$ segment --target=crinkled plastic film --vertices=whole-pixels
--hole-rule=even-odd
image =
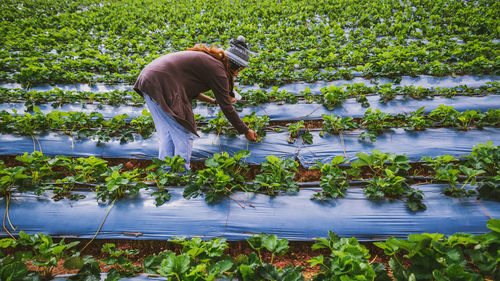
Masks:
[[[327,87],[331,85],[342,86],[357,83],[363,83],[368,86],[373,86],[377,84],[393,83],[396,86],[407,86],[411,85],[425,87],[442,87],[449,88],[461,85],[466,85],[470,87],[477,87],[483,85],[487,82],[500,81],[500,76],[494,75],[462,75],[454,77],[450,76],[437,77],[426,75],[419,75],[415,77],[407,76],[402,76],[400,83],[394,83],[393,79],[387,78],[379,78],[369,79],[361,77],[355,77],[350,80],[321,81],[309,83],[301,82],[288,83],[277,88],[280,90],[285,90],[293,92],[299,92],[303,90],[307,87],[314,92],[318,92],[323,87]],[[125,91],[126,90],[132,90],[132,86],[128,84],[113,84],[97,83],[92,85],[81,83],[74,84],[60,84],[52,85],[44,84],[31,87],[31,90],[46,91],[56,88],[63,90],[72,91],[107,92],[115,90]],[[13,83],[0,83],[0,87],[9,88],[21,88],[21,84]],[[245,91],[258,88],[252,85],[240,85],[236,82],[236,86]],[[264,89],[268,91],[272,90],[272,86]]]
[[[22,154],[25,152],[41,151],[47,155],[56,155],[61,154],[71,156],[85,157],[92,156],[111,158],[124,158],[147,159],[158,157],[158,151],[159,141],[155,133],[151,138],[144,139],[137,135],[133,142],[125,143],[121,143],[115,140],[97,145],[97,141],[88,139],[73,139],[69,136],[52,133],[48,133],[35,138],[13,135],[0,135],[0,155]],[[201,133],[199,138],[195,137],[191,161],[202,161],[216,153],[227,152],[231,154],[241,150],[250,150],[251,156],[245,160],[249,163],[261,163],[267,156],[272,154],[282,158],[286,158],[295,159],[298,154],[298,148],[294,145],[290,145],[286,139],[288,134],[282,133],[269,133],[264,139],[263,143],[248,142],[244,136],[218,136],[214,134],[205,134]]]
[[[464,131],[458,129],[444,128],[438,128],[436,129],[427,129],[423,131],[415,132],[404,131],[403,129],[395,129],[387,130],[383,135],[378,135],[376,141],[372,142],[368,139],[362,141],[357,137],[364,131],[345,132],[340,135],[336,135],[326,134],[321,138],[317,132],[313,132],[313,139],[314,143],[311,145],[302,145],[300,148],[298,158],[302,165],[309,167],[313,165],[318,161],[325,163],[330,162],[334,157],[339,155],[349,158],[351,161],[357,158],[355,153],[362,152],[371,153],[371,150],[375,149],[385,152],[392,152],[398,154],[405,154],[412,160],[418,161],[423,156],[429,156],[433,157],[444,155],[462,156],[468,154],[472,151],[472,147],[479,143],[490,141],[497,145],[500,143],[500,129],[496,128],[485,128],[481,130],[476,129]]]
[[[421,107],[425,107],[425,111],[429,112],[435,109],[440,105],[452,106],[456,111],[477,110],[484,112],[491,108],[496,109],[500,108],[500,95],[489,95],[487,96],[457,96],[452,98],[438,97],[419,100],[398,96],[393,100],[386,103],[381,103],[378,96],[368,96],[367,98],[370,104],[370,108],[379,110],[393,114],[406,113],[417,110]],[[255,111],[258,116],[268,115],[272,121],[293,120],[303,120],[322,119],[322,114],[334,114],[343,116],[362,117],[368,108],[361,107],[363,106],[353,98],[349,98],[344,101],[342,105],[332,110],[328,110],[325,106],[316,103],[306,104],[308,103],[286,104],[268,103],[257,106],[246,106],[239,112],[240,118]],[[67,111],[74,111],[90,113],[94,111],[100,113],[106,118],[111,118],[120,114],[126,114],[132,117],[141,116],[145,106],[130,106],[124,105],[117,107],[105,105],[100,108],[95,104],[85,105],[85,109],[79,104],[65,104],[58,108],[54,108],[49,104],[38,105],[42,113],[48,113],[54,110]],[[215,117],[220,109],[219,107],[210,107],[199,105],[192,111],[208,119]],[[0,104],[0,110],[6,110],[10,112],[14,109],[20,114],[25,112],[26,108],[22,103],[7,103],[5,104]]]
[[[208,239],[218,237],[225,237],[229,240],[243,240],[250,237],[252,233],[268,233],[295,241],[304,241],[327,236],[330,230],[344,237],[355,237],[362,241],[369,241],[391,237],[405,238],[409,235],[423,232],[451,234],[459,232],[478,234],[487,232],[486,223],[490,216],[500,217],[500,202],[477,200],[473,198],[454,198],[443,195],[443,191],[448,185],[436,184],[414,186],[424,192],[424,202],[428,210],[414,213],[408,210],[403,200],[367,200],[361,188],[351,188],[346,191],[346,197],[336,200],[316,201],[309,199],[320,188],[306,188],[295,194],[284,194],[273,197],[261,194],[237,192],[235,198],[242,198],[256,207],[251,207],[242,202],[243,208],[230,198],[226,198],[215,204],[209,204],[201,197],[187,200],[182,197],[183,188],[168,188],[172,199],[159,207],[155,206],[154,198],[150,196],[151,191],[142,191],[137,197],[125,198],[116,201],[98,235],[97,239],[120,239],[163,240],[179,236],[198,236]],[[48,196],[37,196],[27,193],[13,195],[9,208],[9,216],[17,231],[11,230],[15,235],[20,229],[30,234],[40,232],[56,237],[92,238],[110,206],[96,202],[95,193],[89,192],[79,192],[86,195],[85,199],[70,202],[66,200],[54,201]],[[0,213],[5,211],[5,199],[0,199]]]
[[[195,138],[191,161],[202,161],[216,153],[226,152],[233,154],[240,150],[249,150],[252,155],[244,161],[254,164],[261,164],[268,155],[275,155],[281,158],[298,159],[304,167],[310,167],[318,161],[325,163],[331,161],[335,156],[340,155],[353,160],[358,152],[369,152],[373,149],[400,154],[406,153],[412,160],[420,160],[421,156],[437,156],[447,154],[458,156],[466,155],[472,151],[472,147],[481,142],[491,141],[496,144],[500,143],[500,128],[473,129],[466,131],[450,128],[438,128],[415,132],[411,132],[400,129],[391,129],[378,136],[375,142],[357,138],[364,130],[345,132],[340,135],[326,134],[321,138],[318,131],[312,132],[313,138],[313,144],[303,144],[299,137],[293,145],[287,142],[288,132],[268,133],[261,143],[250,142],[246,140],[244,136],[218,136],[214,134],[201,134],[199,138]],[[12,135],[0,135],[0,155],[22,154],[36,150],[41,151],[47,155],[55,155],[62,154],[72,156],[84,157],[93,156],[111,158],[129,158],[150,159],[158,156],[158,140],[155,133],[150,139],[143,139],[137,135],[135,141],[123,144],[116,140],[97,145],[97,141],[87,139],[77,140],[65,135],[50,133],[35,138]]]

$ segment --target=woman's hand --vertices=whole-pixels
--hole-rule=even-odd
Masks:
[[[246,139],[250,141],[255,141],[257,140],[257,136],[258,136],[256,132],[253,130],[249,129],[245,135]]]

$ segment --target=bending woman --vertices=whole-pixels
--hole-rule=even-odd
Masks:
[[[167,156],[171,157],[178,155],[186,160],[186,170],[190,169],[190,161],[194,137],[198,136],[191,101],[195,99],[219,104],[223,113],[238,132],[245,135],[248,140],[255,141],[257,137],[256,132],[250,129],[239,117],[231,102],[234,98],[233,88],[234,84],[234,79],[242,69],[248,65],[249,50],[242,35],[235,39],[231,40],[229,48],[224,50],[213,47],[207,47],[203,45],[197,45],[184,51],[164,55],[154,60],[142,70],[133,88],[137,92],[144,97],[147,106],[150,111],[160,140],[158,158],[162,160]],[[215,100],[200,93],[208,91],[212,90],[215,96]]]

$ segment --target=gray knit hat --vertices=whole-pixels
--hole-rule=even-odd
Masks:
[[[249,57],[250,50],[249,49],[245,42],[245,37],[244,37],[240,35],[237,39],[234,39],[230,40],[229,48],[228,48],[224,51],[229,60],[235,64],[239,66],[245,67],[248,65]]]

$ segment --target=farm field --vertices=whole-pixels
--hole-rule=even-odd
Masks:
[[[394,0],[256,1],[79,0],[73,1],[10,0],[0,2],[0,211],[3,219],[0,231],[0,280],[464,280],[500,280],[500,2],[491,0],[467,1]],[[249,64],[237,77],[235,88],[238,100],[233,104],[243,121],[258,134],[257,142],[249,142],[233,128],[218,106],[194,100],[193,109],[200,137],[194,140],[190,171],[186,171],[181,156],[157,160],[159,138],[143,98],[131,89],[143,67],[163,54],[181,51],[200,43],[227,49],[229,40],[244,35],[251,51]]]

